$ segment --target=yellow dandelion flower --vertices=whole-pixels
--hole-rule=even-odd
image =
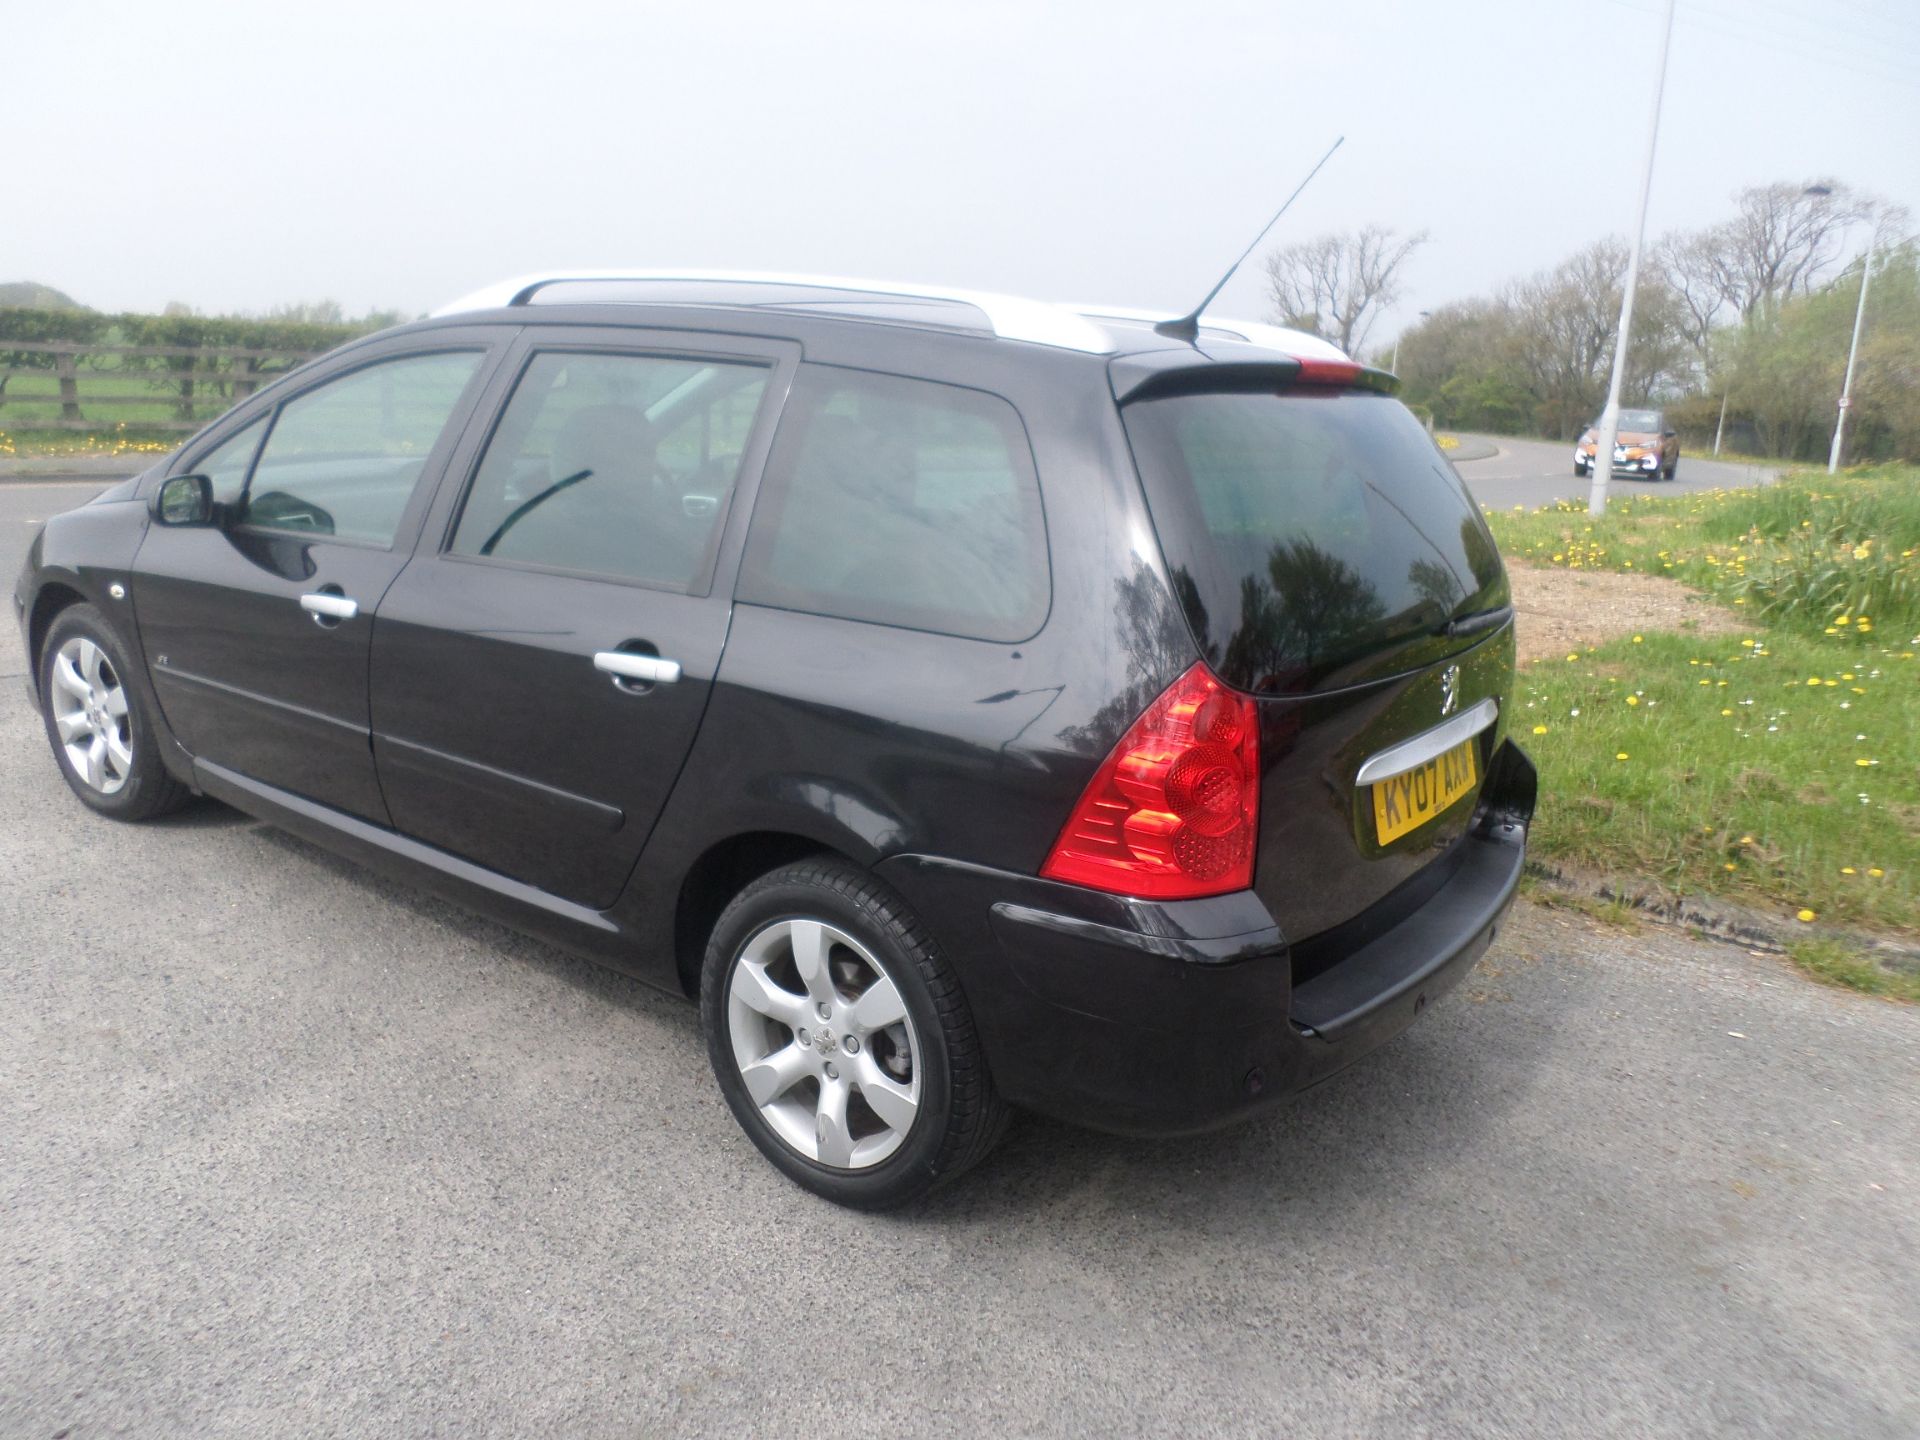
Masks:
[[[1627,761],[1630,757],[1628,752],[1621,751],[1616,753],[1616,761]]]
[[[1640,703],[1639,696],[1631,695],[1626,698],[1626,703],[1630,706],[1636,706]]]
[[[1803,923],[1812,923],[1817,917],[1816,912],[1809,908],[1802,908],[1797,913],[1796,918]]]
[[[1532,734],[1541,735],[1549,732],[1549,727],[1544,724],[1536,724],[1533,728]]]
[[[1878,867],[1870,867],[1867,873],[1874,878],[1882,878],[1885,874],[1884,870]]]

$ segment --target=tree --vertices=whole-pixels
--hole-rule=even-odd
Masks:
[[[343,307],[338,301],[328,298],[317,301],[289,303],[274,306],[266,312],[266,320],[286,323],[337,326],[348,323]]]
[[[1658,250],[1659,265],[1671,286],[1688,296],[1701,334],[1710,327],[1723,306],[1744,321],[1797,295],[1809,294],[1838,260],[1847,229],[1870,213],[1871,203],[1834,179],[1827,178],[1803,182],[1778,182],[1737,192],[1735,217],[1689,236],[1668,236]]]
[[[1381,311],[1391,306],[1399,297],[1398,275],[1406,259],[1429,238],[1424,230],[1403,237],[1391,227],[1368,225],[1356,231],[1332,233],[1274,251],[1265,260],[1271,305],[1280,323],[1308,330],[1332,342],[1348,355],[1358,354]]]

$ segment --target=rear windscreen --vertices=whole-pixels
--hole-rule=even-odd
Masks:
[[[1380,660],[1443,632],[1449,620],[1505,604],[1506,583],[1495,546],[1465,488],[1414,416],[1392,397],[1366,392],[1304,387],[1294,390],[1169,395],[1132,402],[1122,412],[1167,563],[1196,639],[1222,678],[1246,690],[1286,693],[1331,686],[1381,673]]]

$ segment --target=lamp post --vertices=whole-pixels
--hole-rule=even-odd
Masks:
[[[1847,420],[1852,401],[1852,390],[1871,276],[1877,230],[1877,226],[1870,228],[1868,244],[1864,259],[1860,288],[1842,391],[1838,402],[1836,423],[1829,457],[1828,474],[1836,473],[1843,453]]]
[[[1591,472],[1589,515],[1604,516],[1615,443],[1617,439],[1620,398],[1639,271],[1676,0],[1667,0],[1639,207],[1626,276],[1607,399],[1602,415]]]

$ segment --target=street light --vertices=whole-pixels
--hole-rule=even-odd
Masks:
[[[1606,403],[1602,413],[1591,473],[1589,514],[1597,517],[1605,514],[1607,489],[1618,435],[1619,405],[1642,250],[1676,0],[1667,0],[1639,207],[1625,284]]]
[[[1836,473],[1843,453],[1846,424],[1852,398],[1852,389],[1869,288],[1878,226],[1873,224],[1874,208],[1869,203],[1864,209],[1870,223],[1868,244],[1864,259],[1861,283],[1842,392],[1838,402],[1836,424],[1830,450],[1828,474]],[[1802,194],[1817,198],[1825,198],[1833,193],[1829,186],[1815,185],[1806,188]]]

